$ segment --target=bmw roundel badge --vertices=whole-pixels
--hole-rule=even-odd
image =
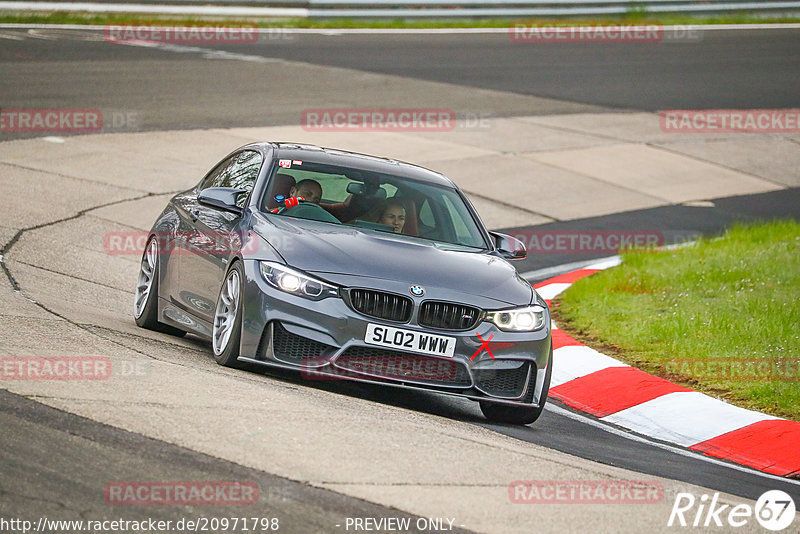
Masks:
[[[409,288],[411,294],[418,297],[423,296],[425,292],[423,287],[422,287],[418,285],[414,285]]]

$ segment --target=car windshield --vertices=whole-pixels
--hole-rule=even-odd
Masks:
[[[462,198],[455,189],[421,182],[402,177],[353,168],[295,160],[280,160],[271,174],[261,206],[265,212],[336,224],[346,224],[369,231],[385,232],[412,238],[420,238],[432,241],[442,248],[455,248],[486,249],[486,243],[476,221]],[[303,197],[304,201],[296,206],[287,207],[285,200],[293,196]]]

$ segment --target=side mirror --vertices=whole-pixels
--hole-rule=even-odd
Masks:
[[[490,234],[494,239],[497,251],[503,258],[511,260],[520,259],[524,259],[527,255],[526,247],[523,242],[516,238],[508,235],[494,232],[490,232]]]
[[[205,189],[199,193],[197,199],[200,204],[214,208],[238,214],[242,213],[243,209],[237,205],[237,200],[241,194],[248,193],[244,190],[235,188],[214,187]]]

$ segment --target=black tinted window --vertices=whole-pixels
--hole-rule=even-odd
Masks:
[[[222,162],[212,171],[204,179],[199,188],[200,191],[210,187],[219,187],[218,182],[223,179],[227,170],[235,160],[237,156],[233,156],[227,159]]]
[[[237,200],[238,207],[243,207],[247,200],[248,195],[252,191],[259,173],[263,159],[260,153],[253,151],[245,151],[236,156],[232,164],[223,174],[223,180],[224,184],[219,187],[230,187],[245,190],[248,194],[241,194]]]
[[[253,188],[261,166],[262,158],[258,152],[252,151],[244,151],[234,157],[232,163],[224,172],[220,174],[219,178],[215,183],[215,187],[229,187],[251,191]]]
[[[248,192],[252,191],[260,169],[263,158],[260,153],[253,151],[243,151],[227,159],[211,172],[201,185],[201,190],[211,187],[227,187],[241,189]],[[242,193],[237,202],[240,207],[244,205],[247,195]]]

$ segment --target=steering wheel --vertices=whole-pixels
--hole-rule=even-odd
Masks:
[[[277,214],[293,217],[324,222],[328,222],[338,224],[342,222],[318,204],[312,202],[302,201],[298,204],[290,207],[283,207],[278,210]]]

